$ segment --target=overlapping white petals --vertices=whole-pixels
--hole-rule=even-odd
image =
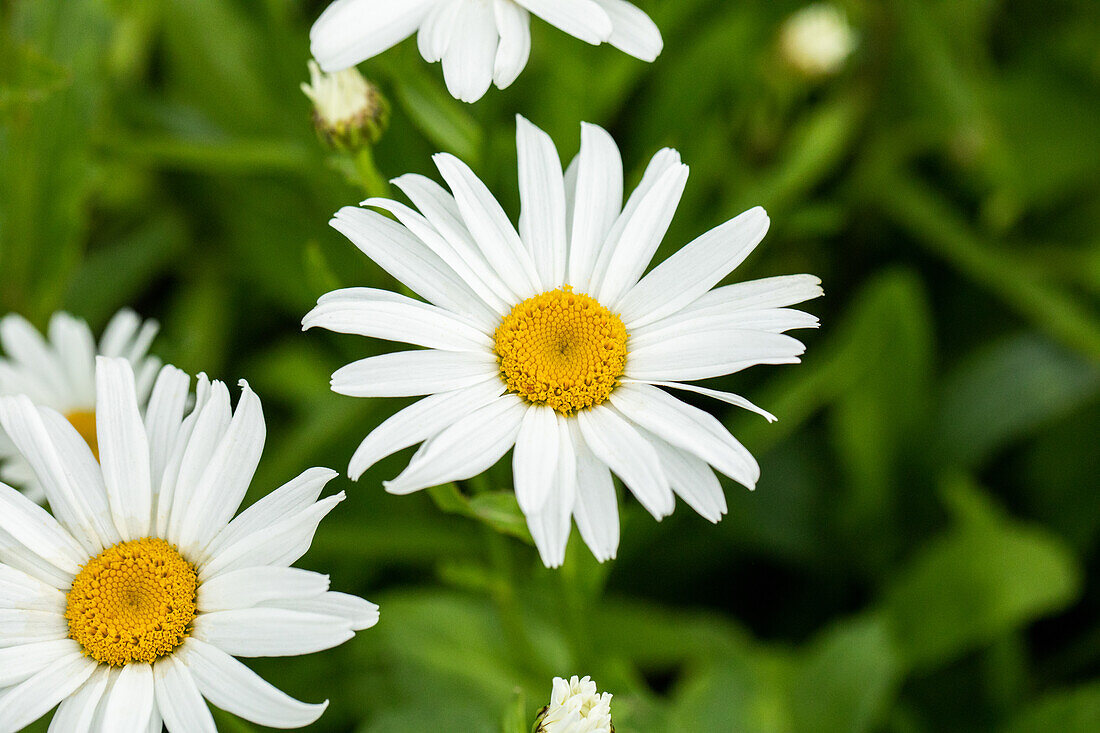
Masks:
[[[122,309],[109,321],[98,344],[86,323],[64,312],[57,312],[51,317],[45,338],[21,316],[9,314],[0,319],[0,385],[0,396],[24,395],[36,406],[50,408],[64,415],[94,413],[96,408],[95,362],[97,354],[125,358],[135,371],[136,397],[139,407],[144,410],[160,361],[146,354],[159,327],[154,321],[144,321],[129,309]],[[21,448],[15,446],[11,438],[0,428],[0,479],[21,490],[37,502],[46,499],[46,492],[38,478],[41,467],[28,465]]]
[[[362,242],[384,237],[403,249],[436,255],[428,269],[444,293],[430,305],[401,301],[424,315],[418,323],[401,315],[379,324],[374,311],[330,304],[355,298],[340,292],[323,297],[305,325],[429,346],[429,350],[376,356],[342,367],[333,376],[334,391],[361,396],[428,395],[386,421],[363,441],[348,470],[356,480],[381,457],[422,442],[404,472],[384,486],[392,493],[405,493],[477,475],[513,449],[512,466],[516,497],[543,563],[554,568],[563,562],[572,520],[599,561],[615,557],[620,533],[614,473],[657,520],[673,512],[677,495],[709,521],[719,521],[727,508],[717,471],[752,489],[761,474],[755,459],[713,416],[674,397],[664,389],[691,392],[746,409],[774,422],[775,416],[741,396],[691,382],[731,374],[756,365],[796,363],[806,347],[786,331],[818,327],[817,317],[789,307],[822,294],[819,279],[804,274],[715,287],[755,250],[771,224],[763,209],[754,208],[702,235],[645,274],[670,225],[687,182],[688,169],[674,149],[660,150],[650,161],[640,183],[623,204],[623,162],[613,139],[600,127],[582,123],[581,150],[565,171],[552,140],[523,117],[516,118],[521,211],[517,230],[482,181],[463,162],[443,153],[434,158],[451,192],[419,175],[406,175],[394,181],[420,211],[394,201],[373,198],[364,203],[391,211],[405,229],[387,221],[376,234],[364,229],[348,236],[368,254]],[[625,367],[606,401],[565,415],[506,391],[494,337],[502,319],[531,296],[567,287],[589,296],[620,318],[627,333]],[[641,55],[659,53],[661,39],[646,17],[624,0],[516,0],[525,8],[579,33],[582,18],[608,18],[612,42]],[[380,264],[416,291],[425,276],[420,270],[406,280],[383,254]],[[431,33],[444,33],[433,25],[464,0],[451,0],[446,9],[432,10]],[[452,304],[467,290],[480,298],[474,311]],[[442,47],[434,36],[420,42],[435,55]]]
[[[102,462],[97,462],[73,426],[52,408],[35,406],[27,396],[0,398],[0,423],[37,473],[61,521],[13,489],[0,483],[0,733],[15,733],[60,703],[49,730],[67,733],[158,732],[165,723],[171,733],[210,732],[216,728],[205,700],[260,724],[286,728],[310,724],[326,707],[299,703],[267,684],[230,656],[289,656],[332,648],[378,621],[378,606],[353,596],[331,592],[327,576],[288,567],[308,549],[320,520],[343,498],[343,493],[318,501],[322,488],[336,473],[312,468],[233,519],[258,463],[265,432],[261,402],[245,382],[235,411],[226,385],[200,378],[193,408],[188,415],[188,377],[170,366],[154,377],[148,413],[141,416],[138,384],[127,358],[100,356],[94,380]],[[115,669],[94,661],[70,636],[66,592],[80,569],[109,545],[150,537],[167,538],[199,572],[198,607],[185,644],[150,664],[134,662]],[[127,320],[109,336],[111,350],[131,350],[141,326]],[[33,339],[17,326],[18,338]]]
[[[594,45],[606,42],[637,58],[653,62],[664,47],[658,28],[644,12],[625,0],[402,0],[336,0],[323,12],[310,31],[311,52],[324,71],[333,73],[382,53],[416,32],[419,52],[429,62],[441,61],[447,86],[453,97],[470,103],[479,100],[493,83],[502,90],[512,84],[526,65],[531,50],[530,15],[534,15],[578,39]]]

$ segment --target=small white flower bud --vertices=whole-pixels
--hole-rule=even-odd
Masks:
[[[610,707],[612,697],[610,693],[599,693],[596,684],[587,676],[580,678],[573,676],[567,681],[562,678],[554,678],[550,704],[541,711],[537,723],[536,733],[614,733]]]
[[[314,104],[314,123],[319,134],[325,142],[335,149],[354,151],[364,146],[376,143],[384,133],[388,125],[390,106],[378,89],[372,84],[354,67],[329,74],[322,71],[315,61],[309,61],[309,68],[311,79],[309,84],[303,83],[300,88]]]
[[[856,37],[843,10],[830,3],[818,3],[803,8],[788,18],[781,27],[779,43],[784,61],[808,77],[821,77],[833,75],[840,70],[856,46]]]

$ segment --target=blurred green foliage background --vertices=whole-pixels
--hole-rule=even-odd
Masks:
[[[508,495],[388,497],[379,482],[398,473],[408,453],[386,460],[357,483],[335,480],[349,497],[322,526],[305,564],[331,574],[334,586],[382,604],[382,622],[339,649],[309,657],[254,662],[265,677],[304,700],[333,700],[315,731],[521,731],[547,699],[552,675],[589,674],[611,693],[618,731],[1095,733],[1100,727],[1100,81],[1100,14],[1094,0],[853,0],[843,3],[861,41],[848,66],[833,79],[806,81],[781,62],[775,45],[780,22],[800,5],[786,0],[638,0],[663,29],[667,49],[653,66],[575,40],[535,20],[532,63],[514,86],[467,107],[446,96],[439,70],[419,60],[413,41],[361,66],[394,103],[393,125],[375,152],[384,173],[432,172],[429,154],[446,149],[466,159],[516,214],[514,114],[520,112],[552,134],[567,160],[577,151],[581,119],[605,125],[621,144],[631,184],[659,146],[677,147],[693,173],[661,257],[755,203],[768,208],[774,228],[736,279],[800,272],[821,275],[828,296],[808,306],[823,319],[801,367],[759,368],[718,381],[779,415],[777,425],[707,402],[760,459],[764,475],[755,494],[728,485],[730,515],[713,527],[684,507],[660,525],[627,499],[619,560],[600,567],[575,536],[563,571],[543,570]],[[313,464],[344,468],[358,440],[401,404],[339,397],[327,390],[331,370],[388,346],[355,337],[299,332],[299,320],[321,292],[343,285],[394,285],[325,222],[332,211],[363,198],[343,162],[318,145],[299,83],[306,78],[309,25],[325,5],[317,0],[2,0],[0,9],[0,311],[20,311],[40,325],[61,307],[99,327],[125,304],[164,325],[153,352],[189,371],[250,381],[264,399],[270,440],[249,501]],[[508,489],[508,466],[489,474],[495,488]],[[222,714],[223,731],[254,730]]]

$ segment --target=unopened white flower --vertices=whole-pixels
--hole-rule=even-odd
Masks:
[[[659,29],[645,13],[626,0],[335,0],[316,21],[310,33],[312,54],[326,72],[343,69],[373,57],[417,32],[420,54],[429,62],[441,61],[447,86],[453,96],[469,103],[479,100],[494,82],[501,90],[514,82],[528,62],[531,47],[530,13],[581,40],[596,45],[606,42],[639,59],[653,62],[664,47]]]
[[[283,728],[309,725],[321,715],[327,704],[305,705],[271,686],[233,657],[285,656],[309,653],[339,645],[378,620],[377,607],[357,597],[328,591],[328,577],[290,567],[307,549],[320,521],[344,496],[317,499],[334,472],[312,468],[234,517],[255,471],[266,435],[260,401],[245,383],[235,412],[226,385],[199,377],[194,409],[188,413],[190,378],[170,365],[159,371],[144,419],[140,411],[133,372],[126,359],[98,357],[95,381],[100,461],[64,416],[23,396],[0,398],[0,423],[37,474],[53,514],[0,483],[0,733],[15,733],[58,705],[50,731],[100,733],[159,731],[163,723],[172,733],[211,733],[216,727],[204,698],[222,709],[262,725]]]
[[[799,10],[784,22],[780,36],[780,47],[786,61],[807,76],[829,76],[839,71],[856,46],[856,37],[842,9],[830,3],[818,3]]]
[[[374,86],[364,78],[356,68],[352,67],[331,73],[324,73],[314,61],[309,61],[309,68],[311,79],[310,84],[301,84],[301,89],[314,104],[314,122],[319,133],[334,147],[355,148],[362,144],[372,144],[378,141],[385,130],[389,115],[388,105]]]
[[[713,288],[752,252],[770,227],[766,212],[756,207],[695,240],[645,275],[646,269],[670,225],[689,173],[674,149],[659,151],[624,207],[622,161],[613,139],[598,126],[582,124],[581,151],[565,174],[550,136],[518,117],[519,188],[522,207],[518,233],[488,189],[465,164],[445,153],[434,159],[451,192],[423,176],[409,174],[393,181],[420,210],[386,199],[369,199],[363,204],[391,212],[398,222],[369,209],[345,207],[330,222],[362,251],[428,303],[383,290],[353,287],[324,295],[302,324],[427,347],[361,359],[335,372],[332,390],[356,397],[429,396],[389,418],[365,439],[351,459],[349,473],[354,480],[383,456],[424,441],[405,470],[385,487],[400,495],[480,474],[513,448],[514,492],[546,566],[561,565],[573,517],[593,554],[602,561],[615,556],[620,536],[613,471],[657,520],[672,513],[677,495],[714,523],[727,511],[722,489],[710,466],[751,489],[760,475],[756,461],[713,415],[674,398],[665,388],[704,394],[775,419],[740,396],[685,383],[729,374],[755,365],[797,363],[805,347],[783,331],[818,326],[816,317],[786,307],[820,295],[819,279],[805,274]]]
[[[599,693],[596,684],[587,676],[580,678],[574,675],[568,681],[562,678],[554,678],[550,704],[541,712],[537,733],[614,733],[610,707],[612,696],[609,692]]]
[[[26,395],[37,405],[51,408],[64,415],[90,446],[97,459],[95,368],[96,355],[123,357],[130,362],[136,374],[138,405],[144,411],[161,360],[146,353],[159,328],[155,321],[143,321],[132,311],[124,308],[110,320],[97,345],[93,333],[84,321],[64,312],[57,312],[51,317],[46,339],[22,316],[9,314],[0,319],[0,382],[0,396]],[[29,497],[40,502],[45,496],[32,469],[0,428],[0,480],[23,490]]]

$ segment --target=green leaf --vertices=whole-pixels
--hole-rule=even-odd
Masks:
[[[475,168],[480,158],[483,145],[483,133],[476,120],[470,116],[461,103],[454,99],[423,71],[415,68],[403,68],[401,73],[391,77],[397,100],[412,120],[422,132],[443,150],[454,154]]]
[[[1100,368],[1048,341],[1031,335],[1018,335],[985,346],[964,362],[947,378],[939,412],[937,435],[938,453],[948,459],[966,466],[978,465],[1008,443],[1033,432],[1044,423],[1068,411],[1100,392]]]
[[[1095,682],[1074,689],[1048,694],[1035,703],[1026,707],[1003,729],[1003,733],[1095,733],[1100,717],[1100,683]]]
[[[1038,528],[989,517],[985,521],[963,525],[925,546],[898,575],[886,594],[883,605],[884,618],[905,664],[920,671],[934,668],[1068,605],[1079,595],[1082,573],[1072,553],[1058,537]]]
[[[872,730],[888,708],[900,680],[900,670],[893,643],[881,618],[869,617],[845,622],[825,632],[806,649],[797,664],[790,694],[792,731],[810,733],[855,733]]]

